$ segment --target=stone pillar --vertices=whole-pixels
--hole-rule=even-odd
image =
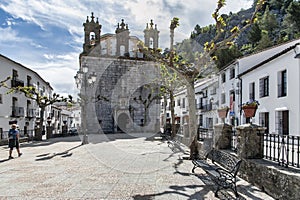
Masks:
[[[258,159],[263,158],[263,134],[259,134],[264,132],[265,128],[257,125],[251,124],[246,124],[237,127],[237,154],[239,158],[250,159]]]
[[[46,134],[46,138],[49,139],[52,137],[52,127],[51,126],[47,126]]]
[[[224,124],[216,124],[214,127],[213,144],[214,148],[219,149],[230,149],[231,145],[232,131],[232,126],[228,124],[222,123]]]

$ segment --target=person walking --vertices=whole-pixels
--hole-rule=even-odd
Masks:
[[[17,126],[16,124],[12,124],[8,134],[8,138],[9,138],[8,144],[10,149],[9,150],[9,159],[13,159],[12,152],[14,147],[16,147],[18,154],[19,158],[22,154],[20,151],[19,140],[19,130],[17,130]]]

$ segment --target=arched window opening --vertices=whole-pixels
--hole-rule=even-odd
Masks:
[[[95,37],[95,33],[94,32],[90,32],[90,38],[89,36],[90,40],[90,45],[95,45],[96,41],[94,40],[96,40]]]

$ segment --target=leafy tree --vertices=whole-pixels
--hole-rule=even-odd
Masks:
[[[225,66],[237,58],[241,56],[242,56],[242,54],[239,50],[237,46],[238,45],[233,45],[229,47],[224,49],[218,49],[215,53],[214,55],[217,56],[218,59],[215,60],[216,66],[219,69],[223,68]]]
[[[166,118],[167,104],[166,104],[168,97],[170,100],[170,105],[169,103],[171,114],[171,127],[172,133],[171,137],[173,138],[176,134],[175,125],[175,109],[174,111],[175,103],[175,94],[178,88],[182,87],[184,84],[184,80],[180,79],[177,73],[173,70],[162,64],[160,67],[161,73],[160,81],[162,86],[160,91],[164,99],[164,114],[165,112],[164,120],[166,120]],[[166,121],[164,121],[164,125],[166,125]]]
[[[250,43],[251,43],[252,47],[255,47],[259,41],[260,41],[262,36],[261,37],[262,31],[259,26],[258,23],[254,23],[251,27],[251,29],[248,34],[248,38]]]
[[[273,45],[273,43],[270,39],[269,35],[268,35],[267,31],[262,31],[262,37],[258,44],[256,48],[256,50],[262,50],[269,47]]]
[[[267,6],[265,11],[262,17],[260,24],[261,29],[267,31],[270,37],[275,37],[275,31],[278,27],[278,22],[277,24],[276,16],[270,12],[269,7],[270,6]]]
[[[300,32],[300,2],[298,1],[295,1],[291,2],[287,10],[288,15],[288,19],[290,23],[291,22],[290,26],[294,26],[298,32],[299,30]]]
[[[0,88],[3,87],[7,87],[7,86],[6,82],[11,79],[11,77],[7,77],[7,78],[1,81],[0,82]]]
[[[256,21],[256,15],[258,11],[262,7],[266,0],[259,0],[251,18],[247,21],[243,27],[233,27],[230,31],[227,38],[219,40],[224,33],[226,24],[224,20],[220,15],[220,9],[225,6],[225,0],[218,0],[217,7],[212,15],[215,21],[216,33],[214,38],[209,42],[205,43],[205,50],[197,60],[195,63],[190,63],[185,60],[180,58],[176,52],[171,48],[170,55],[169,59],[165,59],[160,52],[154,51],[143,46],[139,45],[139,48],[150,58],[171,68],[177,72],[181,77],[185,79],[187,83],[186,85],[189,110],[189,124],[190,154],[190,158],[193,159],[197,154],[197,148],[194,141],[197,140],[197,129],[195,97],[195,93],[194,84],[196,79],[200,76],[206,76],[216,70],[215,67],[214,60],[218,58],[214,55],[217,50],[226,48],[232,45],[235,38],[252,24]],[[173,42],[174,32],[175,28],[179,26],[178,18],[174,18],[171,21],[170,29],[170,33],[171,47]]]
[[[21,87],[23,86],[20,86],[11,88],[10,89],[8,93],[19,92],[23,93],[27,98],[34,100],[39,107],[40,109],[40,118],[38,130],[35,134],[35,139],[38,140],[42,140],[42,135],[44,120],[44,115],[46,107],[55,103],[60,102],[67,102],[72,103],[72,96],[70,95],[69,94],[68,98],[60,96],[59,94],[53,93],[52,97],[41,94],[36,87],[31,86],[27,86]]]

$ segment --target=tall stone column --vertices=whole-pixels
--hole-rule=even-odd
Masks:
[[[231,145],[232,130],[232,126],[228,124],[222,123],[224,124],[217,124],[214,126],[214,130],[213,143],[214,148],[219,149],[230,149]]]
[[[263,158],[263,133],[265,129],[266,128],[257,125],[251,124],[246,124],[237,127],[237,154],[239,158],[250,159],[258,159]]]

